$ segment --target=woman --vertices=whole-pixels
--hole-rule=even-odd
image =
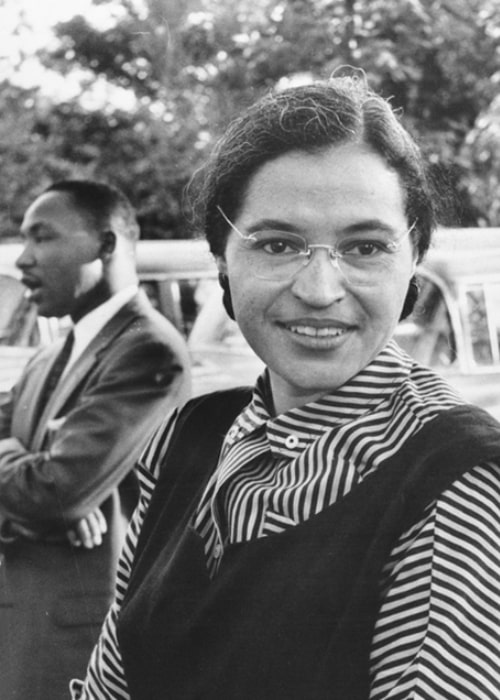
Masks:
[[[405,355],[391,338],[399,319],[410,312],[416,297],[415,268],[428,248],[435,217],[431,195],[418,149],[387,103],[354,78],[339,78],[267,96],[247,111],[226,133],[207,168],[202,190],[204,229],[218,264],[226,308],[267,368],[253,389],[210,395],[189,403],[176,418],[169,418],[146,450],[140,465],[143,493],[122,558],[115,603],[108,616],[84,686],[75,683],[74,698],[253,699],[498,698],[500,692],[498,548],[500,519],[499,426],[481,410],[466,405],[443,380]]]

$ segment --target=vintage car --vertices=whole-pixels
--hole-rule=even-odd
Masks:
[[[432,366],[450,382],[468,400],[481,406],[500,419],[500,228],[444,229],[438,231],[433,245],[419,271],[420,294],[416,308],[411,317],[399,325],[396,335],[399,343],[422,363]]]
[[[440,229],[432,247],[418,271],[420,294],[416,309],[411,317],[399,324],[396,335],[399,343],[421,362],[437,369],[469,400],[483,407],[500,419],[500,229]],[[186,336],[193,361],[194,393],[198,394],[219,388],[252,383],[263,366],[244,341],[235,323],[229,320],[222,306],[215,265],[203,240],[183,241],[142,241],[138,249],[138,269],[142,284],[155,304]],[[28,358],[39,344],[48,342],[65,330],[66,320],[37,318],[35,309],[28,304],[14,264],[20,250],[20,244],[0,245],[0,394],[12,385]]]

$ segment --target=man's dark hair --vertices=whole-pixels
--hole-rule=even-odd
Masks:
[[[110,230],[134,243],[139,239],[140,231],[139,226],[134,208],[129,200],[123,192],[117,188],[106,183],[88,180],[67,179],[55,182],[44,190],[44,194],[51,192],[59,192],[67,195],[75,207],[89,222],[98,231]]]

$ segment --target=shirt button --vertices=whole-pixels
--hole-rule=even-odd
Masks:
[[[215,559],[219,559],[221,557],[222,553],[222,545],[218,544],[216,544],[214,548],[213,555]]]
[[[285,442],[285,447],[288,449],[294,449],[298,446],[299,442],[299,438],[295,435],[290,435],[286,437]]]
[[[232,440],[236,439],[237,436],[239,431],[237,427],[235,426],[236,427],[232,427],[228,432],[228,438]]]

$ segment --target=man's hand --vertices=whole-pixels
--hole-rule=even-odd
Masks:
[[[67,531],[67,537],[70,543],[76,547],[83,547],[87,549],[91,549],[102,544],[102,537],[107,531],[107,524],[101,509],[97,508],[96,509],[74,524],[71,529]]]

